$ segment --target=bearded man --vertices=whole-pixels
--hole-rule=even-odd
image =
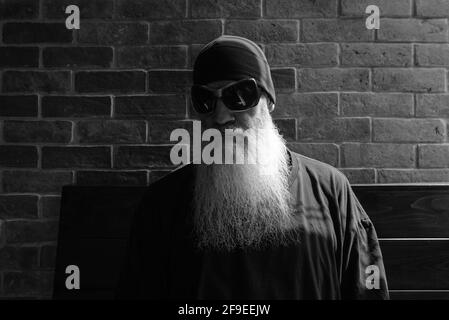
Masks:
[[[233,36],[222,36],[207,44],[197,56],[193,70],[192,105],[205,129],[217,129],[225,136],[230,130],[236,137],[245,136],[247,144],[223,138],[223,159],[227,152],[234,151],[234,155],[244,155],[247,161],[243,164],[230,163],[190,164],[183,166],[151,185],[145,194],[135,215],[130,237],[127,255],[117,292],[117,298],[180,299],[388,299],[388,290],[382,257],[377,237],[372,223],[354,194],[346,177],[334,167],[288,150],[270,115],[275,106],[276,98],[269,66],[262,50],[250,40]],[[248,147],[257,140],[256,148]]]

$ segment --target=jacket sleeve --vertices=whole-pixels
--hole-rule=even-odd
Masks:
[[[164,263],[166,260],[166,253],[164,250],[163,239],[159,237],[158,231],[161,227],[158,218],[158,212],[157,202],[153,202],[147,191],[134,214],[130,230],[129,236],[117,286],[115,290],[115,299],[161,299],[166,297],[166,275],[167,267]]]
[[[342,253],[342,274],[341,291],[342,299],[389,299],[388,287],[384,265],[381,250],[375,229],[372,222],[358,200],[351,187],[347,179],[345,177],[342,192],[339,197],[340,210],[343,217],[345,217],[345,225]]]

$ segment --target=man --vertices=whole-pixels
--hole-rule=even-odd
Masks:
[[[272,121],[270,113],[275,108],[276,98],[269,67],[263,52],[256,44],[245,38],[230,36],[222,36],[209,43],[201,50],[194,64],[192,95],[192,103],[204,129],[216,129],[225,134],[227,129],[239,135],[247,134],[248,143],[257,138],[257,149],[255,153],[245,144],[225,143],[222,151],[234,150],[236,154],[244,153],[247,159],[256,157],[259,161],[242,164],[213,164],[185,165],[150,186],[144,196],[135,216],[126,259],[117,293],[119,298],[180,299],[388,299],[388,290],[381,252],[373,225],[354,194],[346,177],[339,171],[331,166],[288,150]]]

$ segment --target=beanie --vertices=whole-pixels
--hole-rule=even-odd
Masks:
[[[260,87],[264,89],[273,103],[275,103],[275,92],[270,70],[266,57],[260,47],[252,41],[242,37],[226,35],[223,35],[210,42],[203,47],[195,60],[193,74],[193,83],[199,85],[205,85],[211,82],[226,80],[240,80],[246,78],[254,78]]]

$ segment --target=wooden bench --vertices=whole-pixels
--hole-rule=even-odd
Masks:
[[[368,214],[371,218],[376,228],[384,257],[389,286],[392,299],[449,299],[449,184],[372,184],[370,185],[353,185],[353,189]],[[113,291],[118,279],[120,264],[123,258],[132,215],[147,187],[111,186],[64,186],[62,194],[61,211],[54,285],[54,299],[113,299]],[[68,290],[65,286],[66,277],[65,270],[68,265],[77,265],[81,272],[81,290]]]

